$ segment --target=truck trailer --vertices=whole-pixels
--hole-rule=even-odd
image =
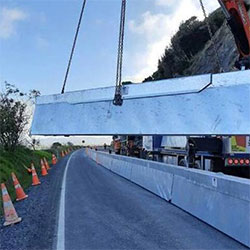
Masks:
[[[188,137],[184,136],[143,136],[143,146],[144,158],[150,159],[163,162],[170,164],[193,168],[195,168],[217,172],[231,173],[235,175],[250,177],[250,136],[192,136]]]

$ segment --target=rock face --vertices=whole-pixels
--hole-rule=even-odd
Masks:
[[[224,72],[232,71],[234,68],[234,64],[238,57],[238,53],[234,38],[229,28],[225,22],[214,36],[215,44],[216,49],[217,49],[221,66]],[[214,73],[218,72],[218,69],[216,61],[216,56],[214,50],[213,45],[211,41],[209,41],[201,52],[194,57],[192,65],[186,70],[186,75],[194,75],[208,73]]]

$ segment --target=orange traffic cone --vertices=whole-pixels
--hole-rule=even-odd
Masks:
[[[57,159],[55,155],[53,153],[52,156],[52,163],[54,166],[57,162]]]
[[[17,223],[21,221],[21,218],[19,217],[18,216],[11,200],[5,185],[4,183],[1,184],[2,196],[4,211],[5,221],[3,225],[6,226]]]
[[[32,171],[32,184],[33,186],[41,184],[41,182],[40,182],[38,177],[33,163],[32,163],[31,167]]]
[[[45,157],[46,164],[48,169],[52,169],[51,168],[46,158]]]
[[[44,176],[48,174],[48,173],[43,160],[41,158],[41,175]]]
[[[47,170],[50,170],[51,169],[46,158],[44,156],[44,160],[43,158],[45,166]]]
[[[12,178],[16,193],[16,201],[19,201],[24,199],[28,197],[23,190],[23,189],[20,184],[15,174],[12,171]]]

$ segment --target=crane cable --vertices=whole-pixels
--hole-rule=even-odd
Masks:
[[[83,0],[83,2],[80,14],[79,20],[78,22],[76,31],[74,39],[73,44],[70,55],[69,61],[67,66],[67,70],[66,71],[64,80],[63,85],[61,92],[61,94],[63,94],[65,90],[66,83],[67,81],[70,68],[72,60],[74,53],[77,40],[80,28],[83,15],[86,3],[87,0]]]
[[[117,64],[116,83],[115,94],[113,102],[113,104],[117,106],[121,106],[123,102],[122,95],[122,69],[123,55],[124,37],[125,24],[126,10],[126,0],[122,0],[121,10],[120,25],[119,37],[118,50]]]
[[[223,67],[221,66],[221,62],[220,60],[218,51],[216,46],[214,37],[212,31],[207,15],[204,4],[203,5],[203,0],[199,0],[203,13],[206,24],[209,34],[210,38],[213,48],[216,62],[219,72],[223,72]]]

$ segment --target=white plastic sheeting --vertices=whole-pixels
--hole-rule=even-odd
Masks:
[[[250,70],[213,75],[211,83],[211,75],[204,75],[152,82],[141,84],[134,84],[123,87],[123,97],[124,101],[122,106],[114,106],[112,102],[115,90],[113,87],[79,91],[66,93],[62,95],[41,96],[37,98],[36,106],[31,131],[31,135],[111,135],[115,134],[124,135],[208,135],[212,134],[223,135],[235,134],[236,135],[245,135],[250,134]]]

